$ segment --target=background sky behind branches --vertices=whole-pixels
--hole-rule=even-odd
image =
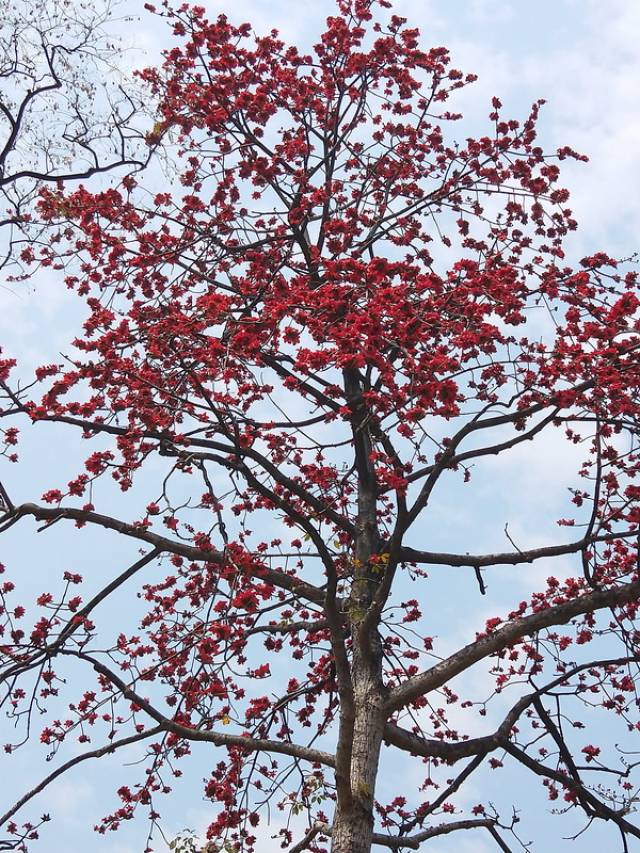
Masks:
[[[569,263],[600,249],[622,257],[640,248],[640,193],[638,189],[640,138],[640,3],[635,0],[520,0],[396,0],[393,11],[421,29],[424,46],[445,45],[452,51],[453,66],[480,75],[477,83],[455,96],[450,108],[465,113],[465,121],[452,129],[459,137],[486,132],[492,95],[501,97],[505,117],[524,118],[533,99],[546,98],[539,126],[544,147],[568,144],[592,158],[588,165],[565,161],[563,174],[581,230],[568,241]],[[553,435],[485,464],[472,497],[462,506],[454,492],[442,491],[425,532],[434,550],[455,532],[471,550],[508,547],[503,532],[505,522],[519,547],[533,547],[552,537],[563,538],[552,522],[566,511],[566,489],[577,463]],[[58,819],[45,832],[41,853],[141,853],[146,839],[145,817],[104,839],[91,833],[91,825],[116,806],[114,788],[135,777],[118,760],[80,767],[40,798],[36,813],[49,811]],[[55,360],[76,332],[73,298],[53,274],[39,275],[31,284],[0,286],[0,339],[7,356],[19,356],[24,369]],[[109,536],[76,534],[61,525],[37,538],[19,524],[3,542],[2,559],[33,596],[56,583],[65,569],[109,577],[128,562],[136,549]],[[447,650],[470,640],[488,617],[508,610],[552,572],[549,564],[530,569],[496,569],[488,579],[489,593],[485,600],[464,570],[442,569],[426,592],[439,598],[433,633],[447,628]],[[331,0],[207,0],[200,0],[212,16],[224,11],[234,23],[250,21],[259,33],[277,27],[284,39],[307,49],[322,30],[324,18],[335,11]],[[53,425],[38,425],[22,443],[21,482],[16,484],[14,470],[6,472],[14,500],[37,500],[44,489],[65,481],[78,469],[78,442]],[[169,835],[185,827],[203,828],[214,813],[200,798],[200,779],[215,756],[201,751],[186,783],[161,805]],[[162,23],[143,13],[139,19],[119,26],[124,39],[132,45],[124,61],[133,68],[154,62],[171,37]],[[10,780],[17,796],[52,768],[44,763],[46,748],[36,742],[7,762],[1,778]],[[419,778],[409,756],[401,755],[396,766],[384,766],[381,784],[386,793],[401,793],[398,779]],[[489,853],[482,838],[469,836],[429,844],[427,853]],[[523,837],[538,836],[539,822],[549,805],[536,782],[518,797],[523,806],[529,796],[534,819],[529,821]],[[561,847],[593,853],[614,836],[603,831]],[[121,610],[101,614],[108,624],[134,615],[135,603],[120,601]],[[468,804],[486,798],[482,783],[472,783]],[[140,14],[142,0],[125,0],[123,13]],[[275,853],[279,848],[264,829],[263,853]],[[487,689],[481,675],[465,686],[475,694]],[[537,850],[555,850],[543,827]],[[113,512],[126,518],[127,500],[123,499]],[[563,832],[551,816],[547,820],[556,838]],[[503,771],[499,784],[518,784]],[[491,730],[494,720],[488,717],[485,731]],[[416,587],[413,596],[425,598]]]

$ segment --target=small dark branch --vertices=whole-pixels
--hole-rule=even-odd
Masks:
[[[155,548],[130,566],[110,583],[100,590],[96,595],[74,614],[74,619],[64,628],[56,642],[56,646],[62,644],[82,624],[82,620],[86,618],[98,605],[109,597],[113,592],[147,565],[159,556],[161,552],[159,548]]]
[[[32,170],[22,170],[11,175],[0,181],[0,186],[10,182],[12,183],[26,178],[49,183],[58,183],[61,181],[69,182],[87,179],[96,175],[112,172],[119,168],[132,167],[137,171],[143,169],[147,164],[150,158],[148,157],[143,160],[132,159],[118,160],[114,163],[90,167],[86,169],[62,174],[54,173],[49,174]]]
[[[505,853],[512,853],[511,849],[501,837],[499,833],[495,824],[487,827],[488,832],[494,839],[498,847]]]
[[[84,620],[101,602],[105,600],[118,588],[156,558],[160,553],[159,549],[154,549],[129,567],[95,595],[90,601],[75,613],[73,617],[61,631],[58,637],[50,644],[38,649],[29,657],[11,665],[0,674],[0,684],[5,682],[16,676],[40,665],[45,659],[53,657],[69,637],[82,627]]]
[[[352,527],[346,518],[329,507],[321,500],[294,480],[288,477],[262,454],[251,448],[240,447],[229,437],[230,446],[218,445],[218,449],[231,454],[232,458],[226,459],[217,454],[203,453],[194,453],[184,449],[172,448],[168,442],[162,442],[161,455],[192,459],[195,462],[212,461],[221,466],[241,474],[252,488],[256,488],[271,499],[276,499],[273,490],[266,491],[267,487],[256,478],[244,461],[245,457],[254,461],[276,482],[298,497],[316,511],[320,516],[324,516],[338,527],[348,532],[352,532]],[[199,444],[214,446],[214,442],[201,442],[192,439],[191,445],[195,446]],[[289,505],[281,499],[280,503],[284,506]]]
[[[596,454],[596,474],[591,515],[584,538],[585,545],[582,549],[582,556],[583,572],[586,580],[592,588],[596,588],[597,584],[594,580],[591,572],[587,555],[588,544],[593,540],[593,534],[597,521],[602,480],[602,441],[600,423],[601,422],[597,421],[595,442]]]
[[[287,853],[301,853],[308,848],[311,843],[316,837],[318,835],[326,832],[322,825],[316,825],[309,830],[301,841],[292,847]]]
[[[340,404],[316,388],[307,381],[302,379],[282,365],[276,357],[268,354],[262,354],[262,360],[282,378],[293,378],[297,380],[299,389],[315,399],[319,405],[328,407],[331,411],[338,412],[340,408]]]
[[[314,621],[302,621],[287,623],[281,623],[258,626],[248,629],[245,633],[245,637],[249,637],[253,635],[266,633],[269,634],[281,634],[285,635],[290,633],[307,632],[313,632],[325,629],[329,627],[329,623],[327,619],[319,619]]]
[[[455,454],[448,460],[448,467],[453,468],[462,463],[467,461],[489,455],[497,455],[506,450],[511,449],[521,443],[531,440],[547,426],[557,418],[559,410],[555,408],[552,413],[545,417],[529,430],[503,442]],[[421,479],[433,473],[440,463],[438,463],[418,470],[409,475],[407,479],[410,483]]]
[[[448,799],[456,793],[462,785],[482,764],[486,756],[486,752],[475,756],[451,782],[448,786],[434,801],[430,803],[428,808],[424,814],[425,817],[435,812],[446,803]]]
[[[160,725],[131,736],[113,741],[100,748],[80,754],[69,760],[47,776],[19,800],[6,812],[0,818],[0,827],[12,818],[23,806],[46,788],[60,776],[79,764],[89,759],[99,758],[112,753],[123,747],[132,745],[161,733],[164,731],[164,727]]]
[[[526,752],[508,741],[503,743],[504,750],[519,762],[537,775],[551,779],[575,793],[584,809],[587,804],[590,810],[585,809],[589,815],[605,820],[610,820],[616,823],[622,831],[627,832],[635,837],[640,839],[640,829],[627,821],[624,817],[624,813],[611,808],[601,801],[578,781],[570,775],[546,766],[532,758]]]
[[[10,513],[15,509],[14,505],[9,497],[7,492],[5,488],[0,481],[0,509]]]
[[[565,765],[573,778],[580,784],[582,784],[579,773],[572,756],[559,729],[544,706],[539,696],[535,696],[533,700],[533,704],[540,719],[558,747],[559,754],[562,761]]]
[[[552,399],[548,402],[535,404],[519,412],[482,419],[482,412],[460,429],[456,435],[450,440],[438,461],[428,468],[416,473],[415,479],[426,475],[426,479],[417,498],[408,513],[405,531],[426,507],[433,491],[442,473],[447,469],[475,456],[479,456],[498,453],[523,441],[532,438],[557,416],[559,409],[555,406],[553,411],[529,431],[506,442],[476,451],[472,450],[465,454],[456,454],[457,449],[467,437],[477,431],[502,426],[520,418],[525,418],[536,414],[553,404]],[[576,388],[588,387],[589,383],[583,383]]]

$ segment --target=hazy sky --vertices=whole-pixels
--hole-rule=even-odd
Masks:
[[[640,140],[640,3],[635,0],[536,0],[396,0],[393,9],[421,29],[425,46],[444,44],[451,49],[454,66],[479,75],[479,81],[451,102],[467,115],[469,133],[483,128],[493,94],[502,98],[505,116],[524,117],[533,99],[547,98],[540,123],[544,145],[567,144],[590,156],[590,164],[568,164],[565,172],[580,230],[568,245],[576,258],[603,248],[611,255],[629,255],[640,246],[640,195],[638,183]],[[473,499],[462,508],[445,489],[435,506],[431,532],[434,538],[448,526],[473,531],[478,548],[505,544],[501,536],[505,521],[523,548],[538,544],[539,529],[558,516],[559,495],[576,463],[557,441],[544,440],[487,464]],[[105,840],[90,833],[90,826],[116,803],[111,793],[121,774],[115,764],[106,785],[98,779],[99,766],[85,767],[42,796],[40,810],[59,814],[54,833],[48,833],[40,848],[45,853],[74,853],[91,849],[103,853],[142,853],[145,826],[127,826]],[[53,277],[45,277],[26,290],[11,286],[0,288],[0,333],[3,349],[30,365],[54,360],[70,337],[70,296]],[[330,0],[287,2],[280,0],[199,0],[214,15],[224,11],[234,22],[251,21],[258,31],[279,28],[284,39],[307,47],[315,41],[324,19],[335,8]],[[17,529],[8,546],[4,540],[2,561],[21,568],[26,584],[38,592],[51,567],[81,571],[83,563],[117,559],[124,564],[132,549],[121,544],[107,554],[95,551],[97,541],[112,549],[113,537],[76,546],[70,555],[63,530],[54,530],[45,541],[27,541]],[[524,577],[497,571],[493,579],[493,597],[488,601],[469,594],[457,608],[440,607],[440,619],[450,625],[451,643],[469,641],[487,618],[526,594],[550,571],[542,565]],[[19,498],[33,500],[66,470],[73,470],[72,447],[54,427],[46,436],[30,436],[25,446],[32,459],[28,478],[15,486]],[[131,46],[126,62],[136,66],[151,63],[169,42],[165,27],[142,12],[142,0],[129,0],[122,9],[141,18],[122,29]],[[166,811],[170,830],[204,826],[212,812],[200,799],[199,779],[210,756],[200,759],[186,797],[187,786]],[[490,849],[480,838],[463,837],[425,847],[428,853],[484,853]],[[42,776],[41,751],[23,752],[22,766],[13,770],[17,787]],[[565,848],[594,853],[611,835],[595,834]],[[486,507],[497,482],[503,484],[501,500]],[[263,853],[275,853],[279,848],[264,832]],[[442,592],[452,581],[435,577],[435,590]],[[382,786],[391,791],[395,780],[383,777]],[[478,519],[486,520],[487,528],[477,529]],[[536,803],[546,809],[538,791]]]

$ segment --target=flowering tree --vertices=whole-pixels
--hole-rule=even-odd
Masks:
[[[575,227],[556,161],[579,156],[568,148],[547,154],[536,142],[537,103],[524,123],[505,119],[494,98],[488,135],[456,144],[446,134],[458,116],[446,109],[451,93],[475,79],[451,68],[445,48],[423,49],[417,32],[375,0],[340,0],[311,56],[221,17],[210,23],[200,7],[162,8],[177,38],[162,67],[141,74],[160,106],[149,144],[173,138],[182,159],[174,184],[155,194],[131,176],[103,192],[46,190],[39,211],[60,230],[35,260],[68,266],[67,285],[86,303],[87,317],[64,363],[43,365],[31,382],[17,379],[14,359],[1,361],[5,455],[14,461],[20,421],[64,425],[89,441],[92,452],[66,487],[53,483],[38,503],[15,503],[5,478],[1,528],[62,525],[103,529],[141,551],[108,579],[66,571],[62,588],[39,595],[36,614],[12,600],[12,580],[3,589],[2,702],[15,723],[34,732],[36,710],[49,714],[38,734],[58,762],[48,775],[5,811],[5,849],[24,849],[39,827],[22,814],[45,787],[83,762],[112,753],[147,756],[139,784],[118,789],[119,804],[97,828],[103,833],[147,807],[154,823],[186,756],[201,747],[209,758],[203,796],[213,803],[208,850],[251,851],[271,805],[292,819],[278,833],[284,849],[362,853],[376,846],[410,851],[450,833],[479,832],[501,850],[530,849],[517,828],[518,793],[503,789],[503,803],[461,804],[466,784],[484,769],[531,775],[566,812],[583,814],[585,828],[605,821],[626,845],[640,834],[633,817],[638,782],[634,764],[591,724],[594,715],[610,715],[633,731],[640,728],[636,689],[640,638],[634,622],[640,600],[638,472],[639,316],[635,274],[601,252],[570,266],[564,261],[563,238]],[[464,501],[474,466],[550,432],[585,449],[562,542],[498,553],[434,552],[419,530],[441,488],[458,488]],[[429,629],[429,567],[448,567],[458,583],[485,595],[495,567],[525,565],[571,557],[575,574],[564,581],[551,576],[542,590],[470,630],[467,644],[451,652]],[[113,626],[108,603],[125,587],[140,590],[146,612]],[[391,802],[378,794],[380,765],[417,768]],[[457,696],[466,673],[484,667],[490,674],[489,700]],[[490,701],[508,703],[499,724],[476,736]],[[110,476],[126,494],[121,503],[109,497]]]

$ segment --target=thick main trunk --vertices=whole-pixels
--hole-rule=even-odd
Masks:
[[[354,549],[354,576],[349,598],[349,615],[352,643],[351,681],[352,699],[348,708],[341,708],[339,743],[336,770],[337,803],[332,829],[331,853],[371,853],[374,820],[374,795],[385,719],[383,711],[382,646],[376,623],[365,628],[366,617],[380,580],[377,572],[372,571],[371,559],[377,552],[379,545],[377,506],[377,484],[372,455],[373,446],[369,422],[370,413],[363,397],[363,390],[370,390],[368,382],[357,369],[347,368],[344,372],[345,393],[351,412],[356,471],[358,478],[358,515],[355,526]]]
[[[339,797],[332,830],[332,853],[368,853],[371,849],[374,820],[373,810],[374,796],[384,724],[384,719],[381,711],[383,700],[378,683],[367,680],[363,683],[357,684],[354,692],[355,710],[351,756],[350,782],[351,796],[345,803]]]
[[[340,815],[337,811],[332,832],[332,844],[331,849],[332,853],[370,853],[372,841],[372,825],[367,814],[363,812]]]

